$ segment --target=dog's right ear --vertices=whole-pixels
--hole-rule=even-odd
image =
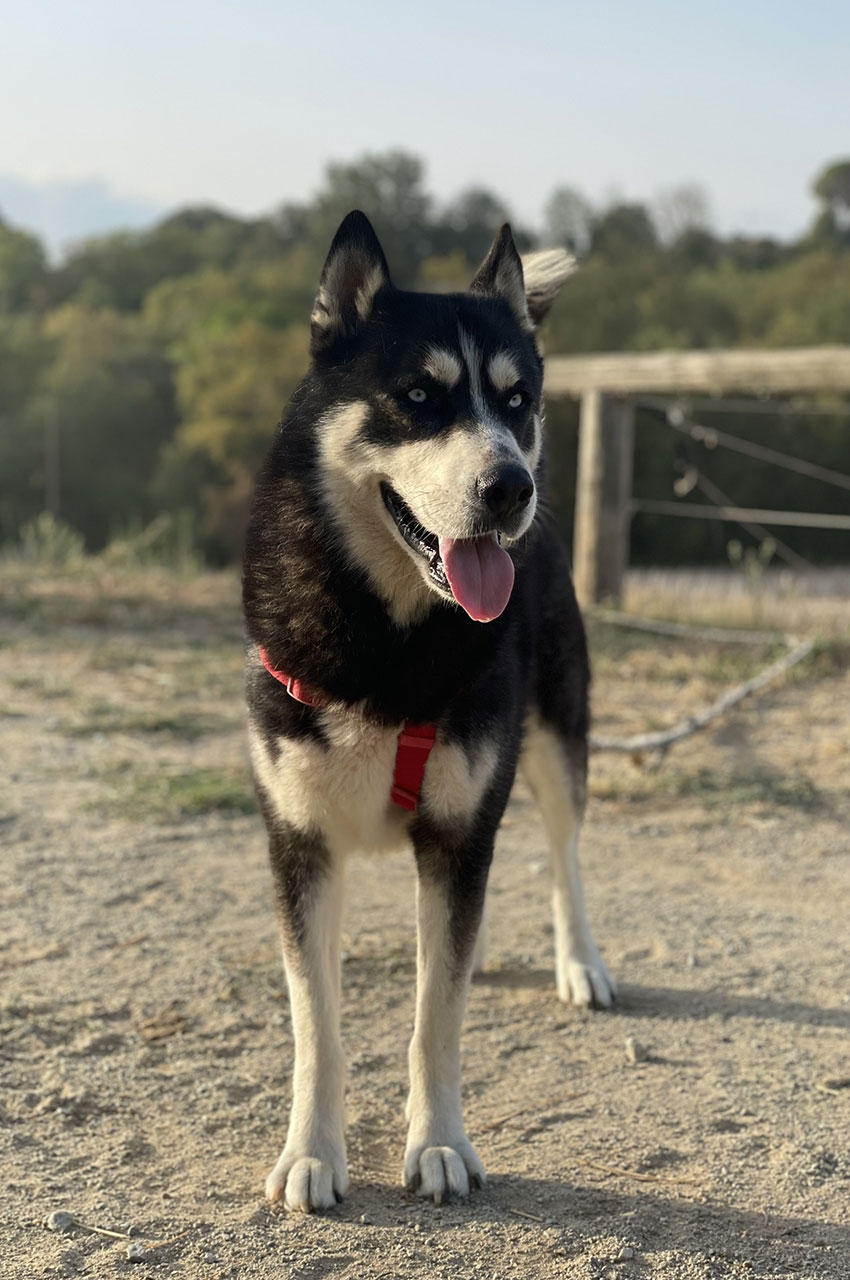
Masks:
[[[315,356],[325,351],[339,340],[352,337],[371,312],[375,297],[382,287],[392,287],[385,256],[371,224],[362,212],[355,210],[347,215],[336,233],[323,269],[311,318],[311,354]]]

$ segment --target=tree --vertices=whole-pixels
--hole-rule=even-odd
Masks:
[[[658,247],[658,238],[651,218],[645,206],[639,203],[617,203],[610,207],[594,224],[592,238],[592,251],[612,260],[623,259],[655,251]]]
[[[172,511],[190,508],[197,513],[205,551],[216,560],[231,560],[239,554],[255,475],[269,444],[283,405],[307,369],[310,330],[305,322],[275,331],[251,317],[242,319],[229,330],[212,333],[200,326],[184,341],[177,383],[181,421],[178,429],[161,454],[155,488],[160,501]]]
[[[173,436],[177,419],[170,362],[157,344],[151,341],[139,319],[104,308],[97,309],[68,305],[51,314],[44,330],[54,347],[54,356],[28,406],[31,429],[40,437],[51,422],[58,431],[61,463],[59,505],[60,517],[84,534],[89,548],[98,548],[127,524],[147,522],[155,513],[150,487],[161,448]],[[43,508],[43,490],[33,492],[34,514]]]
[[[368,154],[351,163],[332,163],[326,168],[324,185],[313,203],[309,217],[312,241],[324,253],[342,219],[353,209],[361,209],[372,221],[386,254],[394,279],[401,284],[412,282],[421,261],[428,255],[432,202],[423,186],[424,166],[419,159],[398,149],[381,155]]]
[[[510,214],[502,200],[486,189],[479,187],[471,187],[459,195],[445,207],[432,232],[432,249],[438,253],[450,254],[461,250],[471,268],[478,265],[486,255],[501,225],[510,220]]]
[[[53,354],[53,344],[45,335],[37,318],[31,315],[0,315],[0,540],[13,538],[22,524],[44,508],[44,437],[35,419],[33,410]]]
[[[835,163],[825,168],[813,183],[813,193],[823,206],[815,222],[811,236],[812,242],[842,248],[850,245],[850,160]]]
[[[283,255],[283,244],[272,222],[243,220],[209,207],[183,209],[145,232],[119,232],[85,241],[71,252],[66,261],[51,277],[49,292],[54,306],[71,300],[92,307],[107,306],[122,311],[138,310],[148,292],[160,282],[188,275],[207,266],[231,268],[243,260],[274,259]]]
[[[698,183],[686,183],[662,191],[653,199],[652,216],[662,244],[669,245],[682,238],[687,232],[695,230],[706,231],[710,222],[709,201],[704,189]]]
[[[826,205],[830,211],[837,227],[844,230],[850,229],[850,160],[835,162],[823,170],[813,183],[813,194]]]
[[[0,312],[13,312],[22,310],[34,304],[47,276],[46,262],[43,247],[37,238],[8,226],[0,218]]]
[[[553,191],[546,205],[544,213],[544,238],[550,245],[567,247],[578,258],[583,258],[589,251],[593,234],[594,212],[590,202],[575,188],[564,186]]]

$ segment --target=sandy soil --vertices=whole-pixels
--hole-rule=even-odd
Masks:
[[[247,785],[240,693],[240,629],[233,578],[176,579],[86,571],[68,579],[7,575],[0,670],[0,758],[9,780],[0,793],[0,1084],[0,1276],[15,1278],[145,1274],[220,1278],[537,1277],[778,1277],[845,1280],[850,1273],[850,766],[850,678],[846,649],[833,642],[798,672],[658,762],[596,755],[583,853],[590,917],[622,995],[616,1013],[581,1014],[559,1005],[552,985],[552,946],[542,833],[526,793],[517,791],[501,836],[492,879],[490,969],[472,988],[464,1041],[466,1122],[491,1180],[467,1205],[430,1206],[400,1190],[406,1047],[411,1028],[414,983],[413,876],[409,855],[356,859],[351,869],[343,974],[352,1193],[326,1218],[290,1217],[264,1204],[261,1184],[283,1141],[292,1049],[262,831]],[[731,647],[667,641],[594,627],[596,725],[609,734],[668,724],[758,666],[764,655]],[[56,1233],[43,1225],[53,1211],[68,1211],[78,1224]],[[128,1243],[144,1249],[145,1262],[127,1260]]]

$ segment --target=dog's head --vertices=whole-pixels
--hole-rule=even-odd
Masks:
[[[466,294],[430,295],[401,291],[393,287],[383,252],[368,218],[356,211],[344,220],[333,242],[321,278],[311,324],[312,383],[326,404],[318,423],[322,492],[343,544],[402,623],[424,613],[435,594],[458,603],[475,621],[491,621],[506,608],[515,578],[509,548],[528,531],[536,512],[536,476],[541,450],[542,364],[534,333],[572,267],[572,260],[560,249],[530,256],[524,270],[508,225],[503,227]]]

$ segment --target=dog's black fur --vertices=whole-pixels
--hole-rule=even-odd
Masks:
[[[428,803],[428,772],[419,809],[406,823],[422,885],[435,885],[446,910],[447,973],[458,990],[465,989],[497,830],[511,790],[529,715],[563,754],[565,784],[580,814],[586,767],[589,672],[585,637],[564,553],[548,519],[540,515],[512,541],[510,521],[502,532],[516,571],[514,588],[502,613],[489,622],[473,621],[446,590],[422,583],[423,604],[416,616],[400,619],[391,606],[393,582],[382,582],[353,554],[325,483],[328,461],[321,434],[350,405],[367,406],[348,449],[363,457],[393,458],[407,444],[437,448],[480,430],[473,402],[471,365],[452,389],[429,381],[425,406],[410,404],[409,389],[423,385],[423,352],[434,347],[457,353],[459,329],[473,336],[485,370],[494,352],[510,352],[522,405],[512,410],[488,383],[481,395],[516,457],[534,460],[534,486],[541,487],[543,470],[532,449],[541,414],[542,366],[531,323],[546,309],[540,297],[517,298],[523,277],[509,233],[504,230],[468,294],[435,296],[395,291],[379,245],[363,215],[349,215],[332,246],[314,313],[311,368],[287,408],[258,481],[244,552],[244,600],[249,652],[247,686],[250,720],[265,765],[257,771],[257,789],[269,834],[288,973],[308,972],[320,894],[340,855],[340,837],[324,824],[322,802],[307,801],[308,817],[272,792],[290,751],[311,750],[330,763],[339,722],[348,716],[376,735],[405,721],[434,723],[439,745],[459,747],[471,771],[487,743],[495,760],[472,810],[457,818]],[[296,1119],[297,1095],[289,1141],[267,1188],[273,1199],[284,1193],[290,1207],[313,1208],[328,1204],[328,1167],[335,1196],[344,1190],[344,1142],[309,1137],[323,1125]],[[484,1177],[464,1135],[428,1131],[421,1166],[405,1177],[436,1197],[464,1188],[462,1173],[445,1172],[444,1185],[426,1167],[430,1150],[460,1151],[471,1182]],[[261,646],[274,666],[320,691],[332,708],[298,703],[256,658]],[[468,530],[471,538],[501,527],[479,502]],[[321,1032],[309,1015],[301,1040]],[[478,494],[491,480],[489,472],[473,486]],[[383,510],[388,541],[396,536]],[[590,997],[607,1003],[594,983]]]

